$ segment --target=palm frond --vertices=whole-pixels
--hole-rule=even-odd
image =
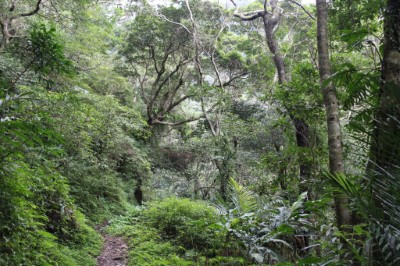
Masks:
[[[253,192],[239,184],[232,178],[230,178],[228,186],[229,188],[229,198],[233,204],[235,208],[236,208],[241,212],[246,213],[251,212],[256,210],[258,205],[256,196]]]
[[[343,192],[347,194],[349,197],[353,198],[357,198],[359,194],[359,189],[352,180],[349,179],[345,174],[341,173],[335,173],[333,174],[325,171],[324,175],[338,188]]]

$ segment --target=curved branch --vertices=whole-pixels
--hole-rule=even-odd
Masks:
[[[244,21],[251,21],[264,16],[267,13],[263,10],[258,10],[250,12],[243,13],[239,13],[237,9],[236,9],[233,14],[234,16],[239,18]]]
[[[21,13],[17,15],[10,18],[10,22],[11,21],[18,18],[23,17],[31,16],[39,12],[41,3],[42,3],[42,0],[38,0],[36,4],[35,10],[34,8],[32,11],[25,13]]]
[[[169,73],[167,77],[159,84],[158,89],[155,94],[153,98],[155,99],[159,96],[158,95],[165,84],[169,81],[171,77],[177,73],[180,69],[182,67],[191,61],[193,59],[189,59],[187,58],[185,59],[180,61],[176,66],[174,70]]]
[[[247,73],[249,72],[246,71],[242,72],[234,76],[224,83],[223,83],[222,87],[223,85],[223,87],[231,85],[232,82],[245,76],[249,74]]]
[[[192,35],[193,33],[184,25],[183,24],[169,19],[164,15],[157,12],[156,14],[161,18],[173,24],[178,25],[185,29],[188,33]]]

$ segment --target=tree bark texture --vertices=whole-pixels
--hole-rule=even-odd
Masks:
[[[393,185],[393,182],[399,182],[400,164],[400,139],[399,135],[400,123],[400,14],[400,0],[388,0],[385,13],[384,34],[384,49],[381,73],[381,81],[379,95],[379,104],[376,112],[370,150],[370,161],[367,169],[367,173],[370,178],[372,196],[373,210],[376,219],[382,222],[383,226],[396,220],[395,216],[392,212],[396,212],[392,205],[398,204],[398,185]],[[385,253],[384,248],[379,243],[379,239],[374,239],[375,248],[372,251],[372,256],[375,262],[384,262],[389,248]],[[392,250],[394,255],[397,252]]]
[[[273,56],[274,63],[277,70],[278,77],[279,83],[280,84],[282,85],[287,83],[288,81],[286,74],[286,72],[283,58],[280,51],[278,44],[275,38],[273,30],[278,22],[279,17],[275,17],[268,14],[264,14],[262,18],[263,20],[264,27],[266,38],[267,45],[269,49]]]
[[[371,147],[371,159],[375,164],[376,171],[391,173],[400,166],[400,140],[398,136],[400,125],[400,98],[399,94],[400,90],[400,1],[396,0],[388,0],[385,17],[384,34],[384,53],[383,58],[381,82],[379,100],[379,105],[376,116],[376,124]]]
[[[334,86],[331,82],[325,84],[327,79],[331,76],[331,69],[329,55],[327,26],[328,20],[327,4],[325,0],[317,0],[317,34],[319,66],[320,79],[324,103],[326,111],[328,134],[329,162],[329,169],[331,174],[339,174],[344,172],[343,157],[343,152],[339,113],[339,105]],[[335,193],[334,197],[337,222],[339,228],[351,224],[351,215],[348,206],[348,197],[343,193]]]

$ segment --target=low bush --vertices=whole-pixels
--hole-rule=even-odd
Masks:
[[[125,236],[128,240],[128,244],[130,248],[128,265],[158,266],[165,265],[175,265],[179,266],[192,265],[191,261],[180,257],[179,254],[182,254],[182,248],[176,246],[172,243],[168,241],[163,241],[157,229],[150,227],[148,227],[140,223],[138,216],[138,212],[134,211],[125,216],[118,217],[112,220],[108,229],[107,228],[108,233]]]
[[[234,250],[237,251],[237,244],[225,241],[236,240],[231,238],[227,239],[227,233],[219,223],[221,216],[217,213],[215,208],[201,201],[193,201],[189,199],[170,197],[163,200],[150,203],[149,206],[141,208],[133,208],[124,216],[119,216],[110,221],[110,225],[107,229],[107,233],[123,236],[127,239],[130,248],[129,257],[129,265],[248,265],[248,261],[238,254],[230,252],[231,245],[235,246]]]
[[[170,197],[163,200],[151,203],[148,209],[143,212],[143,218],[150,226],[159,230],[162,237],[168,240],[172,239],[187,249],[191,249],[218,248],[222,241],[222,236],[218,234],[209,227],[218,222],[218,216],[215,208],[210,206],[203,202],[199,201],[192,201],[188,199],[182,199],[174,197]]]

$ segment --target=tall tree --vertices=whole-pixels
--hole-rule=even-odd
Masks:
[[[193,56],[191,46],[191,34],[183,24],[177,25],[164,20],[154,14],[155,10],[151,12],[141,12],[136,16],[134,21],[130,26],[126,44],[121,53],[130,69],[131,80],[136,84],[139,89],[139,93],[146,107],[148,123],[150,125],[177,125],[192,121],[199,118],[192,118],[176,121],[170,118],[174,110],[186,100],[193,96],[188,91],[188,83],[191,77],[190,69],[188,67],[192,61]],[[181,9],[177,9],[173,7],[167,7],[157,11],[179,22],[182,18]]]
[[[261,10],[257,10],[244,13],[238,13],[238,7],[235,2],[236,1],[230,0],[236,7],[234,15],[244,21],[252,21],[261,18],[263,23],[267,45],[269,50],[272,54],[277,73],[279,86],[287,86],[290,79],[286,69],[283,56],[281,53],[279,45],[274,34],[282,16],[282,10],[278,5],[278,1],[276,0],[264,1],[264,8]],[[308,124],[302,117],[298,117],[292,109],[286,106],[285,107],[288,112],[294,126],[297,145],[300,148],[310,148],[310,129]],[[300,162],[299,166],[300,170],[300,182],[301,180],[300,190],[303,192],[309,189],[303,184],[307,182],[311,173],[311,165],[307,162]]]
[[[193,37],[193,44],[195,48],[195,54],[194,61],[197,72],[197,84],[200,88],[209,86],[215,92],[219,91],[220,97],[213,99],[214,103],[210,105],[209,110],[206,110],[206,95],[201,95],[201,105],[204,118],[207,123],[213,137],[213,141],[216,148],[214,163],[219,173],[219,182],[220,180],[219,192],[225,201],[228,193],[227,189],[229,179],[234,175],[234,165],[233,161],[236,155],[234,147],[235,143],[230,141],[229,136],[223,129],[224,120],[222,115],[227,104],[227,98],[232,97],[229,94],[229,88],[233,87],[243,78],[247,75],[246,65],[243,59],[235,53],[226,55],[223,48],[218,49],[218,42],[226,44],[230,42],[224,38],[227,23],[224,18],[223,13],[217,5],[203,3],[205,6],[195,5],[191,6],[190,1],[185,0],[186,7],[189,13],[191,24],[191,30]],[[211,27],[209,18],[213,17],[215,21],[221,21],[216,25],[214,21]],[[208,12],[208,18],[205,20],[201,15],[205,13],[206,8]],[[209,78],[208,82],[205,77]]]
[[[377,169],[382,172],[393,173],[400,164],[400,143],[399,138],[394,137],[398,134],[398,129],[400,121],[400,99],[399,95],[400,85],[400,2],[396,0],[388,0],[385,16],[384,33],[384,52],[383,56],[381,82],[379,100],[379,105],[376,116],[376,129],[373,136],[373,141],[371,147],[371,159],[376,165]]]
[[[399,135],[400,119],[400,98],[399,94],[400,90],[400,1],[396,0],[388,0],[385,13],[384,34],[384,49],[381,73],[381,81],[379,95],[379,103],[375,118],[375,126],[372,135],[372,139],[370,151],[370,166],[369,173],[371,177],[372,196],[377,212],[375,217],[379,222],[378,226],[387,232],[398,231],[400,226],[400,217],[398,208],[400,201],[398,190],[400,186],[399,176],[400,156],[400,139]],[[377,231],[376,236],[376,245],[372,255],[376,261],[391,260],[400,254],[391,245],[389,249],[382,245],[382,238],[386,243],[385,235]],[[394,246],[399,242],[393,240]],[[381,249],[377,248],[380,245]]]
[[[325,108],[326,108],[326,115],[328,131],[329,164],[330,174],[340,174],[344,172],[342,139],[341,134],[339,111],[339,104],[333,83],[327,81],[331,75],[331,69],[329,56],[328,39],[328,31],[327,27],[328,21],[328,13],[326,0],[317,0],[317,34],[319,67],[320,79]],[[348,197],[343,193],[336,193],[334,196],[337,222],[339,227],[351,224],[351,216],[348,207]]]

